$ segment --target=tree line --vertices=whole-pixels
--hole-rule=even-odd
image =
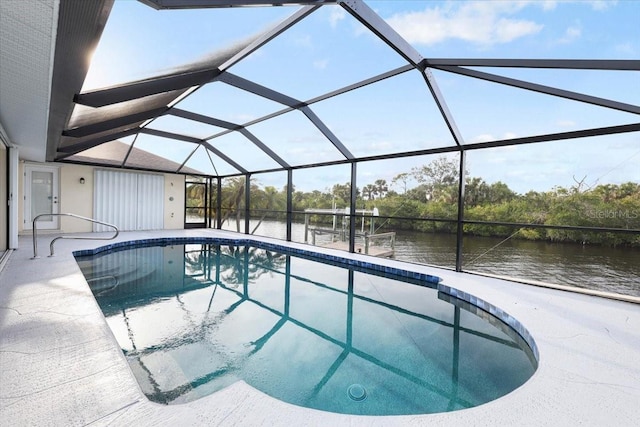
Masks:
[[[515,193],[504,182],[487,183],[482,177],[471,177],[465,170],[464,217],[467,221],[512,223],[543,226],[575,226],[635,230],[640,229],[640,184],[632,182],[617,184],[603,184],[591,187],[585,185],[585,178],[568,188],[558,186],[543,192],[530,191],[524,194]],[[378,209],[382,218],[376,222],[382,227],[379,231],[400,230],[445,233],[455,233],[457,226],[453,220],[457,219],[459,170],[457,162],[441,157],[428,164],[413,168],[407,172],[396,175],[390,182],[380,179],[356,189],[358,209]],[[470,235],[504,237],[545,241],[619,246],[640,247],[640,233],[623,233],[604,231],[573,230],[475,223],[464,225],[464,232]],[[294,220],[302,221],[304,209],[319,209],[344,208],[350,205],[350,183],[336,184],[324,190],[293,191]],[[270,186],[261,186],[258,181],[251,179],[250,192],[251,218],[261,220],[267,219],[285,220],[287,186],[280,189]],[[239,231],[244,215],[245,177],[223,179],[222,194],[222,217],[224,221],[235,221]],[[312,219],[317,223],[331,223],[333,217],[316,215]],[[198,197],[187,192],[187,197]]]

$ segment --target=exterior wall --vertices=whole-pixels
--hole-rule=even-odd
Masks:
[[[59,198],[60,208],[60,213],[70,213],[93,218],[94,167],[81,165],[65,164],[57,164],[60,168],[59,184],[60,188]],[[164,174],[165,189],[164,194],[164,229],[182,229],[184,225],[184,175]],[[60,217],[60,230],[65,233],[92,232],[92,223],[69,217]],[[24,162],[20,162],[20,175],[19,191],[21,195],[19,207],[19,218],[23,219],[24,209]],[[19,220],[19,232],[24,232],[23,221]],[[84,178],[84,184],[80,184],[80,178]],[[117,169],[124,171],[130,170]]]
[[[7,249],[8,235],[8,214],[7,216],[8,207],[7,203],[8,197],[7,186],[8,188],[7,173],[7,149],[0,141],[0,251],[3,251]]]
[[[165,174],[165,190],[164,213],[164,229],[180,229],[184,228],[185,185],[185,179],[184,175]]]
[[[60,164],[60,175],[59,179],[60,191],[60,213],[70,213],[91,218],[93,217],[93,167],[80,165]],[[60,217],[60,230],[66,233],[85,232],[91,232],[93,223],[70,217]],[[80,178],[84,178],[84,184],[80,184]]]

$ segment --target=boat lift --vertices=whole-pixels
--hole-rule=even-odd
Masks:
[[[311,234],[311,244],[315,246],[317,241],[316,237],[322,235],[331,235],[331,242],[319,244],[319,246],[342,250],[348,250],[349,223],[350,207],[342,209],[305,209],[305,223],[304,242],[309,244],[309,234]],[[392,257],[394,253],[395,239],[396,232],[376,233],[375,224],[375,218],[379,216],[379,212],[376,207],[372,210],[362,209],[356,209],[356,214],[361,215],[361,227],[360,232],[356,231],[356,236],[355,252],[380,257]],[[316,227],[310,226],[310,219],[313,214],[328,215],[332,215],[332,228]],[[379,245],[378,241],[389,241],[388,245]],[[365,227],[366,219],[369,219],[368,231],[365,231]]]

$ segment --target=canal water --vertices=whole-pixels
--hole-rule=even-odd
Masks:
[[[556,243],[485,237],[467,236],[463,243],[463,270],[493,274],[589,289],[618,293],[633,296],[640,296],[640,249],[616,248],[602,246],[562,243]],[[438,266],[454,269],[455,265],[456,242],[455,235],[400,231],[396,234],[394,259],[408,262]],[[274,221],[263,221],[254,234],[285,239],[285,222]],[[293,223],[292,228],[292,241],[304,242],[304,224]],[[224,229],[235,230],[235,224],[225,223]],[[250,232],[258,225],[258,221],[250,221]]]

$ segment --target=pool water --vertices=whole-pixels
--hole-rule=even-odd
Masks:
[[[534,372],[538,364],[527,343],[512,329],[488,313],[436,290],[436,285],[421,279],[399,278],[360,267],[340,265],[269,249],[235,244],[203,243],[135,247],[76,258],[145,395],[152,401],[167,404],[179,404],[208,395],[240,380],[282,401],[306,407],[346,414],[390,415],[445,412],[476,406],[503,396],[523,384]]]

